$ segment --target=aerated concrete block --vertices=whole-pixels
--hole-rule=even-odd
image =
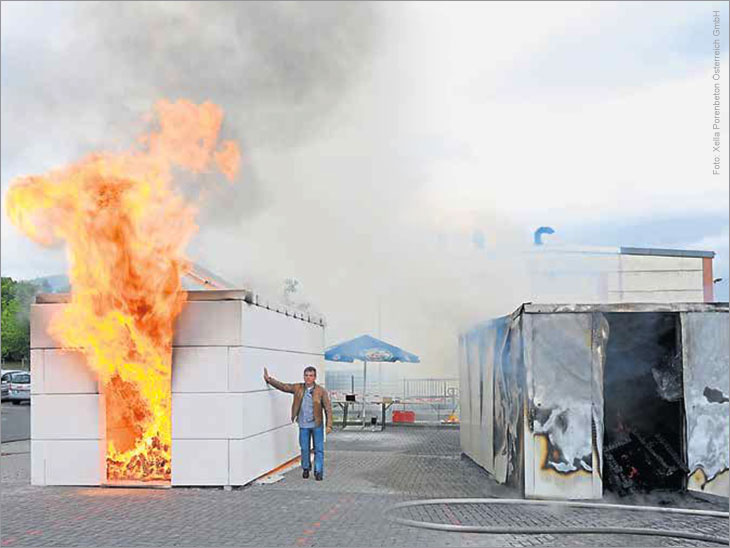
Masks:
[[[234,347],[229,349],[229,391],[244,392],[264,390],[268,387],[263,379],[263,371],[264,367],[268,368],[269,374],[283,382],[294,383],[303,381],[303,371],[306,366],[311,365],[316,366],[318,373],[318,381],[323,383],[324,377],[323,360],[321,356],[292,352],[242,347]]]
[[[98,393],[98,375],[87,365],[84,354],[79,351],[68,351],[57,349],[46,349],[42,350],[33,350],[31,358],[32,378],[31,393],[36,394],[93,394]]]
[[[173,394],[172,429],[173,439],[239,439],[251,436],[286,425],[291,423],[291,409],[292,395],[272,390],[259,392],[239,393],[194,394],[181,393]]]
[[[686,290],[688,291],[662,291],[640,292],[624,291],[620,293],[621,301],[627,303],[638,303],[657,302],[664,303],[679,302],[686,303],[695,302],[699,303],[704,302],[704,294],[702,290],[694,291]],[[613,292],[609,292],[609,299],[618,294]]]
[[[223,392],[228,391],[228,361],[229,347],[180,347],[173,348],[172,361],[172,393],[190,393]]]
[[[172,439],[220,439],[239,438],[243,437],[243,394],[230,394],[226,393],[202,394],[177,393],[172,395]]]
[[[285,350],[317,354],[321,354],[323,350],[324,336],[324,331],[322,327],[284,314],[242,302],[243,309],[241,345],[252,347]]]
[[[291,415],[292,395],[271,389],[261,392],[253,392],[242,394],[243,407],[242,412],[242,435],[236,437],[245,438],[291,424]]]
[[[609,289],[621,289],[625,291],[648,291],[655,292],[658,288],[666,291],[681,290],[693,291],[702,290],[703,284],[703,274],[701,270],[693,271],[652,271],[648,272],[638,271],[627,271],[620,274],[620,278],[615,285],[609,285]]]
[[[622,271],[657,271],[662,270],[667,271],[690,270],[697,270],[702,271],[702,257],[696,257],[655,256],[643,255],[637,255],[621,254],[619,264]]]
[[[31,327],[30,340],[30,346],[32,349],[39,348],[59,348],[61,345],[48,334],[48,328],[53,317],[60,312],[67,305],[58,303],[60,304],[32,304],[30,311],[30,323]]]
[[[173,342],[173,346],[237,346],[241,344],[241,317],[243,301],[188,301],[185,305],[176,322]]]
[[[44,350],[40,349],[31,349],[30,354],[31,390],[31,395],[45,392],[45,373],[44,356],[45,358]]]
[[[289,425],[278,429],[241,440],[230,440],[230,485],[244,485],[289,461],[299,455],[298,438],[298,431],[296,425]]]
[[[31,440],[55,440],[100,439],[99,406],[99,394],[37,394],[32,396],[31,415]]]
[[[101,451],[101,443],[97,440],[31,440],[31,485],[76,485],[97,486],[101,484],[103,469],[103,455]]]
[[[229,442],[225,439],[191,440],[173,439],[171,460],[172,470],[172,476],[171,485],[176,486],[193,486],[197,485],[216,486],[229,484]]]

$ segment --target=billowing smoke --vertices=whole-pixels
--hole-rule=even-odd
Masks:
[[[299,297],[328,318],[328,344],[369,331],[420,355],[424,363],[409,372],[421,376],[455,375],[458,328],[472,321],[510,312],[522,300],[525,284],[520,246],[530,244],[530,234],[521,233],[499,213],[498,198],[484,198],[500,181],[482,180],[473,168],[475,151],[458,149],[428,124],[429,111],[410,101],[415,86],[409,76],[407,37],[400,36],[396,22],[405,16],[403,8],[374,3],[260,2],[189,2],[91,3],[3,4],[3,78],[24,77],[4,84],[2,132],[12,127],[13,140],[2,139],[3,158],[10,158],[3,181],[19,173],[38,172],[73,161],[92,150],[123,147],[145,124],[141,117],[159,97],[214,101],[226,112],[222,136],[241,143],[243,165],[240,183],[215,195],[203,181],[196,187],[202,210],[198,218],[202,229],[191,247],[192,259],[235,284],[256,289],[276,299],[282,295],[286,278],[298,279]],[[454,183],[454,199],[444,205],[437,190]],[[423,163],[429,155],[442,161]]]

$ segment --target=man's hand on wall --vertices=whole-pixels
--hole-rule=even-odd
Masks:
[[[263,377],[266,383],[268,384],[271,377],[270,376],[266,367],[264,367],[264,372]]]

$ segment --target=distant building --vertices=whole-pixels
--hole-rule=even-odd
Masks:
[[[529,253],[531,289],[531,294],[527,300],[534,302],[634,303],[641,302],[661,303],[676,302],[713,302],[713,267],[714,251],[705,251],[628,247],[604,247],[548,245],[535,246]]]

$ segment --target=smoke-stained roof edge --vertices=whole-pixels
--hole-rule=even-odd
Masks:
[[[187,290],[187,301],[210,301],[233,300],[241,301],[304,321],[326,327],[325,317],[299,310],[268,300],[248,289],[207,289],[205,290]],[[38,293],[35,299],[35,304],[64,304],[70,301],[70,293]]]
[[[620,253],[627,255],[651,255],[658,256],[681,257],[714,258],[716,253],[712,251],[692,250],[666,249],[656,248],[626,247],[620,247]]]
[[[554,313],[624,312],[730,312],[730,306],[729,302],[700,303],[694,302],[686,303],[607,303],[585,304],[540,304],[526,303],[520,306],[512,315],[517,315],[521,313],[531,314]]]

